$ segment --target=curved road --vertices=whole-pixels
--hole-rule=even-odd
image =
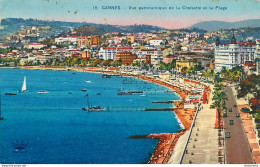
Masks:
[[[225,87],[225,91],[227,95],[228,100],[226,100],[227,113],[227,117],[223,118],[224,124],[224,131],[226,132],[230,132],[231,138],[225,138],[226,154],[226,163],[229,164],[253,164],[254,162],[253,157],[252,159],[252,154],[249,143],[242,124],[241,118],[234,116],[239,112],[237,107],[234,107],[235,103],[237,105],[231,88],[229,87]],[[234,120],[234,125],[230,125],[230,120]],[[228,112],[230,108],[232,108],[232,112]]]

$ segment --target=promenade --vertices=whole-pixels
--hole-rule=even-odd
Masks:
[[[211,91],[210,96],[208,104],[202,104],[202,109],[198,113],[197,117],[195,121],[195,125],[192,130],[191,136],[188,142],[187,148],[184,155],[182,162],[182,164],[216,164],[220,163],[219,161],[219,157],[222,161],[223,159],[223,146],[219,147],[218,144],[218,131],[215,127],[216,113],[216,109],[210,109],[210,105],[212,104],[212,86],[210,87]],[[219,156],[218,155],[219,150],[221,150],[221,155]]]

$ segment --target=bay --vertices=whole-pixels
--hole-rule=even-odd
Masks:
[[[11,69],[0,69],[0,81],[2,109],[2,115],[6,119],[0,122],[0,163],[7,164],[13,163],[24,164],[138,164],[149,161],[151,155],[158,140],[154,139],[130,139],[129,136],[134,135],[142,135],[156,133],[173,133],[179,131],[181,127],[173,111],[143,111],[144,108],[164,108],[173,107],[173,104],[164,104],[152,103],[152,101],[161,100],[175,100],[180,98],[177,94],[167,92],[169,89],[160,85],[130,77],[122,77],[118,76],[106,79],[102,78],[102,74],[98,73],[67,71],[33,70]],[[86,94],[88,94],[90,104],[110,108],[109,112],[90,112],[82,111],[81,108],[87,106],[87,101]],[[118,89],[127,90],[143,90],[146,96],[140,96],[140,94],[126,95],[117,95]],[[5,95],[6,91],[16,93],[22,86],[24,75],[27,79],[27,86],[28,92],[19,93],[15,96],[11,96]],[[24,142],[29,142],[24,152],[15,152],[12,144],[17,141]],[[38,93],[39,90],[44,90],[50,92],[45,94]],[[87,92],[80,91],[87,88]]]

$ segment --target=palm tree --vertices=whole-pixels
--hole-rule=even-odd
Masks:
[[[217,82],[214,86],[214,89],[217,91],[223,91],[224,87],[224,86],[221,82]]]
[[[224,92],[220,91],[215,91],[213,94],[213,101],[214,101],[213,105],[217,108],[218,116],[218,126],[220,129],[220,110],[223,110],[225,107],[225,100],[227,100],[226,94]]]

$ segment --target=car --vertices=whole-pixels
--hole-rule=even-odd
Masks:
[[[232,120],[230,120],[229,123],[230,125],[234,125],[234,121]]]
[[[251,110],[249,108],[245,108],[245,107],[240,110],[243,112],[249,112]]]
[[[236,103],[235,105],[234,103],[234,107],[237,107]]]
[[[231,138],[230,132],[225,132],[225,138]]]
[[[240,117],[240,114],[238,113],[237,112],[235,116],[237,117]]]
[[[223,115],[224,118],[227,117],[227,112],[225,111],[224,110]]]
[[[232,108],[229,108],[229,112],[232,112]]]

